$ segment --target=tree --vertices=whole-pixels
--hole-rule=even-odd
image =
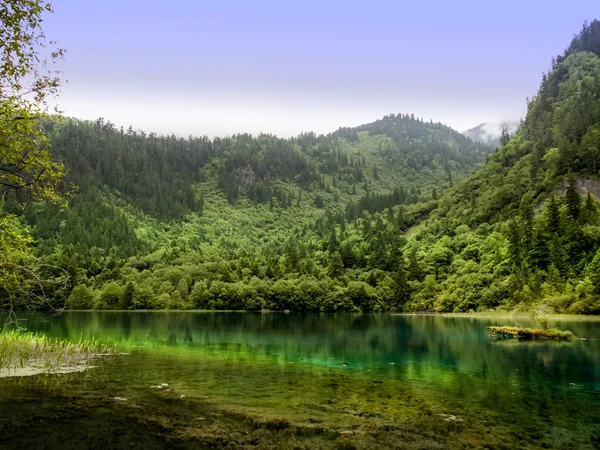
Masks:
[[[340,254],[337,251],[330,254],[327,270],[328,274],[331,278],[337,278],[341,277],[344,273],[344,265]]]
[[[528,257],[532,266],[545,270],[550,263],[550,252],[548,248],[548,241],[551,240],[543,227],[539,227],[534,230],[530,249]]]
[[[594,288],[594,292],[597,294],[600,294],[600,248],[596,253],[594,258],[587,268],[587,271]]]
[[[65,50],[57,49],[46,55],[47,45],[54,45],[53,41],[47,42],[41,28],[44,13],[52,13],[52,6],[43,0],[7,0],[0,3],[0,53],[2,57],[0,68],[0,197],[5,199],[8,194],[16,192],[28,192],[34,199],[41,198],[54,201],[58,200],[57,187],[64,173],[62,164],[52,161],[47,147],[48,141],[40,123],[47,115],[50,99],[58,93],[60,82],[57,71],[44,71],[48,65],[63,57]]]
[[[131,281],[127,283],[127,284],[120,299],[119,305],[119,309],[123,310],[130,309],[133,303],[133,299],[135,294],[135,286]]]
[[[576,178],[571,174],[568,179],[568,184],[565,197],[567,209],[567,213],[570,218],[574,220],[578,220],[579,218],[581,206],[581,200],[576,184],[577,183]]]
[[[548,203],[547,212],[547,227],[550,233],[558,233],[560,229],[560,213],[558,204],[556,198],[552,195]]]
[[[582,215],[584,223],[594,223],[597,218],[597,207],[594,200],[589,192],[588,192],[585,203],[583,209]]]
[[[508,132],[508,130],[506,126],[503,126],[501,131],[501,135],[499,140],[501,145],[502,146],[503,146],[507,145],[511,138]]]
[[[330,253],[335,252],[337,252],[339,247],[339,243],[336,236],[336,231],[334,227],[331,231],[327,245],[327,249]]]
[[[57,187],[65,172],[62,164],[53,161],[48,150],[48,140],[43,129],[43,122],[48,119],[49,101],[58,91],[60,84],[57,71],[47,70],[53,62],[63,57],[65,51],[59,48],[48,52],[48,48],[54,46],[54,42],[46,40],[41,27],[44,14],[53,12],[51,5],[43,0],[6,0],[0,3],[0,53],[2,60],[0,67],[0,209],[5,201],[11,198],[23,203],[39,199],[55,202],[59,200]],[[31,283],[41,289],[41,281],[32,269],[27,267],[32,259],[28,249],[29,238],[23,231],[16,216],[5,214],[0,221],[0,284],[5,290],[0,295],[8,297],[9,309],[13,308],[16,298],[23,297],[23,293],[33,294],[34,298],[40,298],[32,289]]]
[[[67,305],[68,305],[70,309],[88,309],[92,307],[94,298],[94,292],[84,285],[79,285],[74,288],[71,293],[67,301]]]
[[[508,234],[509,244],[508,251],[510,259],[516,270],[519,271],[522,269],[523,257],[522,253],[523,251],[523,242],[521,230],[520,225],[517,220],[513,219],[508,225]]]
[[[394,277],[394,291],[395,307],[400,308],[410,299],[410,287],[408,283],[406,271],[403,265],[400,265],[397,270]]]
[[[598,175],[598,168],[597,155],[599,154],[600,146],[600,125],[593,125],[595,126],[590,126],[583,138],[581,144],[581,153],[589,172],[593,175]]]

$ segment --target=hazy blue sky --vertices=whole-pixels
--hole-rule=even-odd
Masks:
[[[61,65],[66,84],[59,104],[67,115],[89,119],[103,117],[121,125],[157,132],[214,136],[243,132],[269,132],[289,137],[302,131],[330,132],[340,127],[368,123],[388,113],[408,113],[446,123],[462,131],[481,122],[523,117],[526,97],[533,96],[552,57],[563,50],[585,21],[600,16],[598,0],[556,1],[383,1],[256,1],[52,0],[55,12],[44,24],[48,38],[57,39],[69,54]]]

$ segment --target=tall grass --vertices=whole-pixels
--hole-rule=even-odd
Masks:
[[[0,372],[28,368],[43,369],[49,372],[70,367],[89,365],[92,360],[113,355],[114,348],[101,344],[96,340],[82,340],[75,342],[51,338],[41,334],[9,330],[0,330]]]

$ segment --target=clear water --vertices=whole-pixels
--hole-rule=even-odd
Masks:
[[[56,316],[38,313],[20,316],[29,330],[69,339],[96,338],[124,353],[84,373],[0,379],[0,448],[26,447],[117,448],[473,448],[600,448],[600,321],[571,321],[551,323],[587,339],[570,342],[489,341],[487,325],[533,325],[526,320],[463,317],[215,312],[71,312]]]

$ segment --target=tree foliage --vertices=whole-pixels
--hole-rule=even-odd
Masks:
[[[69,170],[68,180],[78,186],[67,209],[39,202],[22,213],[8,200],[3,211],[15,211],[5,242],[28,238],[22,232],[28,226],[36,239],[36,256],[46,265],[64,267],[74,286],[55,286],[45,290],[52,302],[67,302],[73,308],[119,309],[227,309],[321,311],[472,311],[498,308],[530,310],[540,303],[557,312],[594,314],[600,311],[600,236],[598,152],[600,63],[595,44],[600,25],[594,21],[577,36],[567,51],[553,62],[552,70],[544,76],[537,96],[528,104],[528,114],[514,137],[504,133],[502,146],[493,152],[440,124],[427,123],[411,114],[391,114],[373,123],[321,135],[303,133],[291,139],[243,134],[222,138],[180,138],[120,129],[102,119],[92,122],[69,119],[41,124],[52,145],[52,152]]]
[[[55,43],[47,41],[42,31],[43,15],[52,12],[51,5],[42,0],[7,0],[0,3],[0,53],[2,60],[0,67],[0,207],[9,202],[16,205],[39,199],[58,202],[57,187],[64,173],[62,164],[53,160],[48,149],[48,139],[41,127],[41,122],[46,114],[51,98],[57,93],[60,83],[57,72],[51,69],[52,63],[63,56],[64,51],[60,49],[50,49]],[[0,284],[4,289],[7,300],[11,305],[15,296],[33,295],[39,297],[35,290],[40,284],[39,276],[28,266],[31,259],[27,247],[31,240],[17,217],[8,210],[0,218]],[[31,290],[30,283],[38,285]]]

